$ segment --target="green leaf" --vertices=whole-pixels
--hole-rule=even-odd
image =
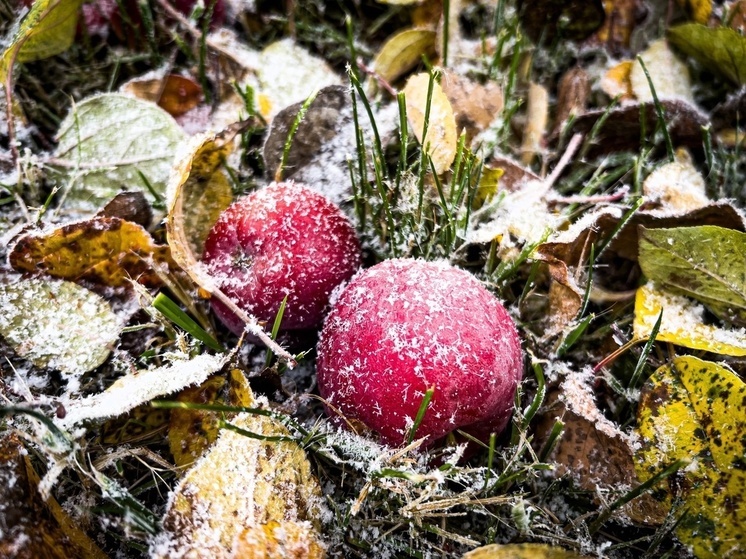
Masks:
[[[638,431],[642,443],[634,461],[640,481],[649,480],[663,469],[680,460],[687,462],[687,466],[661,486],[663,498],[669,506],[675,498],[683,500],[682,509],[684,515],[675,531],[680,540],[691,547],[699,559],[740,558],[746,545],[746,503],[743,498],[746,491],[746,384],[735,374],[723,366],[688,356],[674,359],[671,364],[658,369],[644,386],[638,410]]]
[[[29,12],[19,25],[9,44],[4,50],[0,59],[0,83],[4,83],[15,62],[26,62],[43,59],[63,52],[69,48],[74,41],[80,8],[83,0],[35,0]]]
[[[688,296],[701,302],[721,319],[741,323],[746,322],[746,233],[714,226],[699,226],[667,229],[650,229],[640,228],[639,239],[639,264],[648,279],[675,293]]]
[[[72,282],[36,278],[0,285],[0,332],[17,353],[39,367],[48,367],[70,374],[81,374],[97,367],[106,359],[118,339],[122,325],[121,320],[115,315],[107,302],[98,295]]]
[[[60,126],[59,143],[54,157],[67,182],[65,200],[66,207],[87,211],[97,210],[122,190],[141,190],[152,203],[156,199],[147,186],[148,183],[157,195],[164,197],[177,145],[187,137],[171,116],[155,104],[118,94],[105,94],[88,98],[74,107]]]
[[[675,46],[689,56],[693,57],[709,70],[713,70],[737,85],[746,84],[746,38],[735,30],[727,27],[710,28],[700,24],[689,23],[669,28],[667,35],[668,40]]]

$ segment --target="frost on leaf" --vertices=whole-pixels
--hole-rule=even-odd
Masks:
[[[107,302],[98,295],[74,283],[44,278],[34,278],[0,284],[0,332],[18,354],[39,367],[48,367],[68,374],[79,375],[97,367],[105,361],[118,339],[123,323],[114,313]]]
[[[728,329],[705,323],[705,308],[687,297],[666,292],[658,288],[651,282],[637,290],[635,301],[634,320],[634,337],[639,340],[644,340],[649,338],[661,312],[663,313],[656,340],[671,343],[692,349],[712,352],[723,355],[738,356],[746,356],[746,332],[743,328],[737,329]]]
[[[222,354],[218,356],[203,354],[190,359],[176,360],[170,364],[152,369],[141,370],[118,379],[105,391],[85,398],[65,403],[66,416],[56,421],[61,428],[66,429],[85,421],[112,418],[123,414],[158,397],[174,393],[186,387],[204,382],[210,375],[220,371],[230,358],[232,354]]]
[[[665,40],[654,41],[644,52],[639,55],[644,63],[658,99],[681,99],[690,103],[694,102],[691,82],[688,69],[684,63],[677,58],[668,46]],[[630,80],[632,91],[638,100],[645,103],[653,101],[653,93],[647,78],[639,61],[635,61],[630,71]]]
[[[746,546],[746,532],[742,529],[746,522],[746,470],[743,465],[746,452],[746,385],[735,373],[720,365],[688,356],[674,359],[671,364],[659,368],[644,386],[638,410],[638,431],[643,443],[636,456],[637,476],[644,482],[679,459],[689,463],[678,475],[669,477],[660,488],[664,493],[664,502],[669,506],[677,498],[683,501],[677,515],[683,515],[675,531],[680,540],[691,547],[699,559],[727,559],[741,557]]]
[[[163,197],[177,145],[184,139],[184,134],[171,116],[155,104],[118,94],[104,94],[88,98],[76,105],[62,123],[58,135],[59,144],[54,154],[56,164],[63,176],[65,207],[85,211],[95,211],[122,190],[139,190],[144,192],[152,204],[156,196]]]
[[[292,441],[261,440],[225,428],[210,451],[187,472],[172,494],[162,523],[164,531],[156,537],[151,548],[151,557],[161,559],[189,556],[219,558],[245,557],[241,550],[256,549],[254,542],[257,538],[269,538],[268,548],[282,548],[283,541],[293,549],[307,549],[310,557],[321,557],[320,553],[313,555],[312,550],[323,549],[318,531],[322,509],[321,491],[302,449]],[[265,437],[289,436],[288,430],[266,416],[242,414],[230,422],[234,427]],[[289,557],[305,557],[288,553]]]
[[[156,245],[147,230],[137,224],[114,217],[97,217],[90,220],[69,224],[40,235],[27,235],[14,245],[8,259],[15,270],[31,272],[41,271],[58,278],[73,280],[85,279],[115,287],[127,284],[130,279],[148,285],[158,285],[159,279],[152,267],[158,263],[169,262],[168,247]]]
[[[706,194],[706,185],[703,177],[693,164],[689,156],[685,154],[677,154],[676,161],[667,163],[654,170],[643,182],[643,193],[647,202],[654,204],[657,207],[646,210],[652,215],[679,215],[705,207],[710,202]]]

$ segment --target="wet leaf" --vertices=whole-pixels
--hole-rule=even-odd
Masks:
[[[213,447],[185,475],[172,494],[163,521],[163,532],[157,536],[150,557],[162,559],[189,555],[219,559],[233,557],[233,541],[245,530],[257,530],[265,537],[279,536],[283,530],[275,530],[276,523],[294,532],[303,529],[293,544],[313,549],[322,546],[318,532],[322,501],[320,489],[304,453],[298,445],[289,440],[261,440],[262,437],[285,437],[290,434],[283,426],[266,416],[242,414],[230,421],[233,426],[259,436],[259,440],[225,428]],[[279,540],[267,547],[283,543]]]
[[[683,499],[682,512],[684,516],[675,531],[680,540],[693,548],[695,555],[701,559],[741,558],[746,534],[742,529],[746,522],[746,470],[744,466],[746,447],[746,385],[736,374],[720,365],[687,356],[674,359],[671,364],[659,368],[650,378],[643,389],[638,410],[638,431],[643,443],[636,456],[637,475],[643,482],[677,460],[686,460],[690,464],[660,488],[665,492],[664,501],[670,506],[673,497]]]
[[[89,98],[76,105],[62,123],[58,135],[59,143],[54,156],[65,181],[65,207],[94,212],[123,190],[141,190],[151,203],[165,195],[166,186],[177,145],[186,137],[173,118],[155,104],[118,94],[104,94]]]
[[[746,38],[735,30],[728,27],[709,28],[698,23],[689,23],[669,28],[667,32],[667,38],[676,47],[689,56],[693,57],[709,70],[715,71],[735,84],[740,85],[746,83]]]
[[[217,438],[221,413],[185,408],[174,408],[171,412],[168,434],[170,450],[177,466],[184,467],[193,464]],[[254,403],[248,383],[243,373],[237,369],[232,369],[228,378],[221,376],[214,376],[198,386],[187,388],[180,393],[176,400],[183,403],[210,404],[218,403],[233,406],[250,407]],[[229,419],[235,414],[227,414]]]
[[[25,236],[18,241],[10,252],[9,260],[14,269],[27,272],[41,271],[58,278],[73,280],[84,279],[115,287],[127,284],[130,279],[148,285],[158,285],[160,281],[153,269],[154,263],[169,262],[168,248],[155,243],[150,235],[142,226],[113,217],[97,217],[92,219],[64,226],[45,234]]]
[[[671,343],[692,349],[712,352],[723,355],[740,356],[746,355],[746,334],[741,330],[726,329],[705,322],[704,307],[685,297],[668,293],[657,288],[652,284],[647,284],[637,290],[635,302],[634,323],[634,336],[638,339],[648,339],[662,310],[663,314],[656,340]]]
[[[74,42],[79,10],[83,0],[36,0],[2,53],[0,60],[0,84],[4,84],[15,62],[27,62],[47,58],[63,52],[69,48]]]
[[[556,546],[552,546],[544,544],[493,544],[477,548],[463,555],[463,559],[583,559],[587,557],[575,553]]]
[[[739,322],[746,321],[746,233],[714,226],[701,226],[664,229],[640,229],[639,263],[648,279],[654,281],[667,290],[696,299],[723,320]]]
[[[45,278],[20,279],[12,283],[0,283],[0,306],[4,310],[0,315],[0,332],[18,354],[40,367],[48,367],[72,375],[79,375],[95,368],[104,362],[118,340],[122,325],[121,320],[115,315],[106,301],[98,295],[71,282]]]
[[[232,356],[226,353],[218,355],[202,354],[192,358],[175,359],[170,363],[157,368],[140,370],[120,378],[104,391],[66,404],[66,415],[56,421],[64,430],[83,422],[112,418],[123,414],[158,397],[175,393],[189,386],[202,383],[211,375],[221,370]]]
[[[429,73],[420,73],[409,78],[404,89],[406,100],[407,115],[412,125],[415,136],[425,148],[432,159],[437,174],[441,174],[450,168],[456,154],[458,140],[457,135],[455,118],[451,104],[437,80],[433,82],[433,88],[430,103],[430,109],[426,138],[422,138],[424,128],[430,78]]]
[[[121,88],[123,92],[142,100],[155,103],[164,110],[174,117],[182,115],[195,107],[202,101],[203,95],[202,87],[190,78],[174,74],[168,74],[160,78],[137,78],[130,81]]]
[[[39,490],[39,477],[32,465],[30,455],[17,435],[6,432],[0,442],[0,556],[17,559],[66,559],[72,557],[83,559],[106,559],[107,555],[81,530],[54,498],[43,500]]]
[[[687,66],[677,58],[668,46],[665,40],[659,40],[653,42],[648,48],[639,55],[644,64],[659,100],[668,99],[682,99],[690,103],[694,103],[691,80]],[[629,77],[631,88],[636,98],[643,103],[653,102],[653,93],[640,61],[635,60],[632,65]]]
[[[436,34],[434,30],[416,28],[400,31],[388,38],[386,42],[382,45],[373,63],[373,69],[379,77],[388,83],[392,83],[420,64],[424,56],[431,59],[435,53],[435,42]]]

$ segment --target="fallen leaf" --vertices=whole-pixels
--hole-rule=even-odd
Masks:
[[[218,437],[220,415],[216,412],[185,408],[175,408],[171,410],[168,434],[170,448],[175,464],[181,468],[192,465]],[[209,404],[218,403],[233,406],[250,407],[254,403],[248,383],[243,373],[237,369],[232,369],[228,378],[217,374],[198,386],[186,388],[177,396],[176,400],[183,403]],[[235,414],[228,414],[229,419]]]
[[[114,217],[96,217],[89,220],[66,225],[45,234],[24,236],[13,246],[9,255],[10,264],[16,270],[29,272],[42,271],[54,277],[72,280],[88,280],[105,285],[116,287],[124,285],[133,280],[149,286],[161,284],[152,266],[169,261],[168,247],[156,245],[149,233],[142,226]]]
[[[310,465],[299,445],[289,440],[263,440],[246,436],[231,429],[223,429],[215,444],[184,476],[171,495],[162,524],[164,530],[156,537],[151,549],[151,557],[161,559],[190,555],[217,559],[243,557],[234,548],[236,537],[245,532],[240,547],[251,547],[250,539],[258,536],[244,530],[258,530],[263,537],[281,536],[282,530],[275,529],[276,523],[297,534],[293,547],[323,548],[318,530],[323,503],[318,483],[311,473]],[[263,437],[286,437],[290,434],[282,425],[265,416],[243,413],[231,420],[232,426]],[[282,547],[281,540],[268,545]]]
[[[686,460],[688,465],[661,485],[660,489],[665,492],[662,500],[669,508],[674,498],[682,499],[682,518],[676,528],[677,538],[692,548],[698,559],[722,559],[742,557],[745,544],[746,507],[743,500],[746,489],[746,470],[743,465],[746,454],[746,385],[735,373],[720,365],[688,356],[675,358],[671,363],[658,369],[644,385],[637,413],[638,429],[642,444],[636,455],[637,474],[641,481],[646,481],[677,460]]]
[[[96,368],[105,361],[118,340],[123,324],[105,300],[98,295],[74,283],[47,278],[32,278],[0,283],[0,307],[4,308],[0,316],[0,332],[19,355],[41,368],[47,367],[72,375],[79,375]]]
[[[107,555],[79,528],[73,520],[52,497],[44,501],[39,491],[39,478],[32,465],[30,454],[16,434],[6,432],[0,442],[0,556],[17,559],[66,559],[72,557],[83,559],[106,559]]]
[[[666,163],[655,169],[644,181],[642,187],[646,202],[645,211],[653,215],[669,216],[684,214],[707,206],[710,202],[706,193],[706,184],[704,178],[694,165],[686,152],[677,155],[676,161]],[[654,206],[654,208],[648,207],[648,203]]]
[[[638,25],[644,21],[648,15],[649,9],[643,0],[604,0],[604,4],[606,16],[603,25],[594,36],[595,40],[603,45],[607,51],[614,55],[629,52],[632,36]]]
[[[646,68],[656,95],[659,100],[668,99],[680,99],[694,105],[694,100],[691,81],[687,66],[675,56],[668,46],[665,40],[653,41],[646,50],[639,54]],[[631,88],[636,98],[643,103],[649,103],[654,99],[650,84],[639,61],[635,60],[632,65],[629,76]]]
[[[428,92],[431,77],[429,73],[420,73],[409,78],[404,89],[406,104],[407,115],[412,125],[415,135],[432,159],[436,174],[441,174],[449,169],[456,155],[458,141],[455,117],[450,102],[438,82],[434,79],[430,104],[430,110],[426,135],[423,139],[426,112],[428,101]]]
[[[628,101],[634,98],[630,81],[630,76],[634,62],[631,60],[625,60],[611,66],[605,73],[600,80],[599,85],[602,91],[611,98],[618,98],[622,101]]]
[[[166,185],[177,146],[185,137],[173,118],[155,104],[119,94],[103,94],[88,98],[74,106],[60,126],[58,134],[59,143],[54,153],[55,163],[62,175],[65,207],[94,213],[122,190],[141,190],[151,203],[165,194]]]
[[[581,66],[577,66],[565,72],[562,76],[558,85],[557,100],[554,121],[554,130],[560,133],[568,120],[573,119],[586,111],[591,92],[590,80],[587,72]]]
[[[65,403],[66,412],[65,416],[56,420],[57,424],[63,429],[68,429],[83,422],[112,418],[123,414],[158,397],[175,393],[189,386],[202,383],[211,375],[221,370],[231,358],[233,354],[225,353],[217,355],[202,354],[192,358],[175,359],[170,363],[157,368],[140,370],[120,378],[104,391],[81,399],[73,400]]]
[[[605,12],[603,2],[599,0],[573,0],[569,1],[557,0],[520,0],[517,5],[519,15],[522,26],[535,45],[541,40],[544,45],[552,44],[557,37],[573,40],[583,40],[599,29],[605,20]]]
[[[435,53],[435,31],[428,29],[415,28],[400,31],[388,38],[381,47],[373,62],[373,70],[381,79],[390,84],[403,76],[422,62],[423,56],[432,58]]]
[[[131,80],[122,86],[121,91],[138,99],[155,103],[173,117],[180,116],[197,106],[203,99],[202,87],[190,78],[174,74],[169,74],[157,78],[139,77]]]
[[[146,229],[151,225],[153,218],[153,212],[143,192],[141,191],[128,191],[119,193],[102,208],[96,215],[96,217],[112,217],[131,222],[139,225]]]
[[[735,30],[728,27],[710,28],[698,23],[688,23],[669,28],[667,32],[667,38],[674,46],[689,56],[694,58],[708,69],[718,73],[736,85],[746,84],[746,38]]]
[[[680,227],[668,229],[640,229],[639,252],[639,263],[646,277],[673,293],[686,295],[702,303],[721,319],[741,323],[746,322],[746,289],[743,278],[743,272],[746,267],[746,233],[719,227],[705,225],[694,227]]]
[[[325,555],[325,551],[315,530],[306,523],[291,521],[280,522],[273,520],[259,526],[246,528],[236,536],[233,548],[233,554],[234,558],[270,559],[278,558],[289,559],[322,559]]]
[[[499,117],[504,105],[502,89],[495,82],[489,81],[483,85],[477,82],[450,70],[444,70],[440,84],[444,93],[450,102],[456,119],[457,133],[465,129],[467,142],[471,141],[477,135],[487,129],[494,120]]]
[[[15,62],[28,62],[47,58],[63,52],[73,44],[82,0],[36,0],[31,6],[31,10],[23,19],[8,44],[4,44],[4,49],[0,58],[0,86],[5,84]]]
[[[523,132],[523,138],[521,146],[521,160],[524,165],[529,166],[536,156],[543,151],[544,137],[547,132],[547,126],[549,110],[549,93],[546,88],[536,83],[532,82],[528,85],[527,100],[526,122]]]
[[[728,329],[705,323],[705,308],[686,297],[669,293],[657,288],[654,284],[649,283],[638,289],[636,294],[633,326],[635,339],[644,340],[649,338],[661,312],[663,313],[656,340],[671,343],[692,349],[711,352],[722,355],[739,356],[746,356],[746,333],[741,329]]]
[[[98,430],[98,435],[96,439],[96,443],[109,446],[144,444],[151,442],[162,443],[164,432],[169,426],[169,410],[165,409],[152,407],[148,402],[138,406],[121,415],[112,418],[102,423]]]
[[[528,543],[524,544],[492,544],[475,549],[463,555],[462,559],[586,559],[587,557],[558,547],[544,544],[535,544]]]
[[[709,21],[710,16],[712,12],[712,0],[677,0],[678,3],[696,23],[705,24]]]

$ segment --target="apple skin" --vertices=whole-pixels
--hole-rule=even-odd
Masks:
[[[427,437],[427,446],[458,428],[484,441],[490,434],[503,431],[512,413],[515,391],[523,373],[523,359],[519,336],[513,321],[501,303],[470,274],[447,263],[394,258],[356,274],[337,297],[322,329],[317,350],[317,379],[321,396],[347,418],[359,421],[380,435],[382,441],[396,447],[404,443],[427,389],[434,386],[434,394],[415,437]]]
[[[271,326],[283,300],[287,295],[287,303],[281,326],[281,330],[297,330],[319,327],[328,308],[330,294],[339,285],[354,275],[361,265],[361,250],[354,228],[339,208],[318,192],[296,183],[286,182],[272,184],[236,201],[221,214],[206,239],[202,261],[223,292],[243,310]],[[220,301],[213,299],[212,308],[219,319],[237,335],[243,331],[245,324]]]

